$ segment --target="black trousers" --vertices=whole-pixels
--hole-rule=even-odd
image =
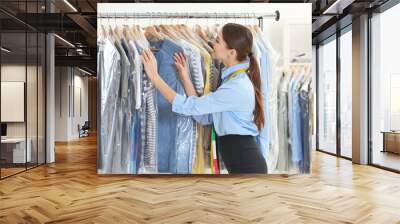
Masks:
[[[256,142],[256,138],[254,136],[240,135],[226,135],[224,136],[217,136],[216,140],[217,148],[222,158],[227,169],[230,174],[257,173],[267,174],[267,167],[266,162],[261,152],[259,144]]]

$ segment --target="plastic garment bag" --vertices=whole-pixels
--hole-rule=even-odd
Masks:
[[[121,72],[121,58],[112,40],[105,38],[101,45],[99,45],[99,58],[102,58],[103,63],[100,70],[101,80],[100,89],[101,87],[101,128],[100,132],[101,140],[101,151],[103,156],[101,173],[112,173],[112,163],[114,155],[114,147],[116,131],[116,123],[118,112],[118,99],[120,82]]]

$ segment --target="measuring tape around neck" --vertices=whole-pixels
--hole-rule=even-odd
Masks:
[[[229,75],[227,79],[224,80],[224,82],[225,82],[233,78],[243,72],[244,72],[246,73],[248,69],[249,68],[243,68],[239,69],[230,75]]]

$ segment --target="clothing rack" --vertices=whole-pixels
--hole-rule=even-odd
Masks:
[[[183,19],[199,19],[203,18],[208,19],[206,18],[225,19],[251,19],[253,18],[258,19],[259,27],[262,28],[263,26],[263,18],[273,18],[278,22],[280,18],[280,13],[278,9],[273,13],[185,13],[177,12],[179,13],[159,12],[145,12],[125,13],[121,12],[109,13],[98,13],[97,18],[104,19],[111,19],[109,18],[118,19],[125,19],[129,18],[140,19],[174,18]]]
[[[172,18],[183,19],[182,23],[187,19],[197,18],[212,19],[223,19],[227,18],[234,19],[254,19],[254,24],[258,19],[258,25],[262,30],[263,24],[263,18],[273,18],[278,22],[280,15],[279,11],[275,11],[275,13],[266,14],[250,13],[189,13],[185,12],[179,13],[155,12],[142,12],[124,13],[120,12],[98,13],[99,25],[103,22],[107,22],[107,20],[114,20],[116,26],[118,21],[122,23],[126,20],[145,19],[165,19]],[[98,134],[98,149],[102,150],[102,139],[101,131]],[[98,111],[99,116],[98,117],[98,123],[100,126],[102,117],[99,106]],[[99,85],[98,90],[98,94],[102,94],[102,89],[100,84]],[[101,164],[101,157],[99,156],[98,164]],[[102,78],[100,74],[99,79],[99,84]],[[103,103],[99,100],[98,104],[100,105]],[[217,168],[210,168],[215,170],[216,173]],[[103,130],[99,125],[99,130]],[[128,20],[124,22],[130,23]],[[197,151],[197,146],[195,150]],[[215,153],[215,151],[212,152]]]

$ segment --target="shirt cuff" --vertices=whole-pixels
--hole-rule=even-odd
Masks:
[[[176,113],[180,113],[182,109],[182,105],[184,104],[186,97],[179,94],[176,94],[176,95],[173,101],[172,102],[172,111]]]

